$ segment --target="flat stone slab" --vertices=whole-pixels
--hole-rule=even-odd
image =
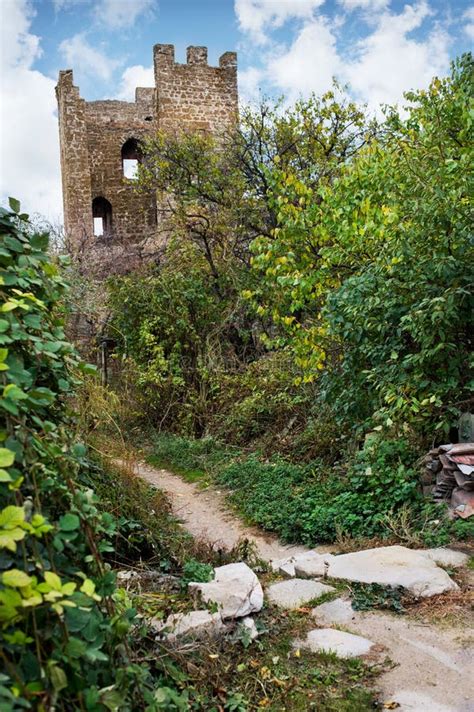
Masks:
[[[168,615],[167,620],[159,625],[155,626],[159,633],[163,633],[167,640],[174,641],[180,637],[187,637],[200,638],[208,636],[214,636],[220,633],[223,629],[223,623],[219,613],[212,613],[205,609],[203,610],[198,610],[185,614],[181,613]]]
[[[455,568],[467,565],[470,557],[465,553],[446,548],[441,547],[427,550],[416,550],[420,553],[426,556],[440,566],[443,566]]]
[[[260,611],[263,605],[263,591],[260,583],[254,572],[244,563],[240,562],[215,568],[214,580],[207,583],[193,582],[189,583],[189,589],[200,591],[204,601],[217,603],[221,618],[226,619],[245,617],[252,613]]]
[[[428,556],[417,551],[401,546],[390,546],[377,548],[335,556],[330,560],[328,570],[328,577],[366,583],[376,583],[388,586],[402,586],[418,597],[427,597],[453,590],[457,590],[458,586],[443,569],[439,568]]]
[[[341,658],[349,658],[361,656],[367,654],[374,645],[372,641],[360,636],[328,628],[324,629],[316,629],[309,632],[305,640],[295,645],[309,649],[313,652],[330,652],[334,653]]]
[[[334,588],[316,581],[305,579],[294,578],[289,580],[275,583],[270,586],[266,591],[267,596],[270,601],[280,607],[290,609],[297,608],[327,593],[335,590]]]
[[[312,616],[316,619],[318,623],[329,625],[338,624],[345,624],[350,622],[356,618],[356,611],[353,609],[350,601],[342,598],[337,598],[337,599],[323,603],[316,607],[312,611]]]

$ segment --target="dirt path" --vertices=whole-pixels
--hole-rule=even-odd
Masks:
[[[225,495],[214,489],[201,489],[196,485],[188,482],[168,471],[156,468],[144,463],[136,463],[136,471],[138,475],[167,494],[170,500],[173,512],[182,522],[185,528],[196,538],[208,541],[217,547],[232,549],[241,539],[247,539],[255,544],[259,557],[266,561],[281,559],[306,550],[304,546],[291,546],[282,544],[276,537],[264,533],[255,528],[245,525],[239,517],[231,512],[225,502]],[[325,554],[329,549],[321,546],[320,551]]]
[[[395,701],[398,712],[474,712],[474,700],[472,678],[474,655],[472,630],[458,627],[443,627],[422,623],[409,618],[378,612],[354,613],[354,618],[343,627],[347,630],[363,636],[378,644],[395,664],[393,668],[380,676],[378,680],[383,702]],[[227,508],[224,494],[214,489],[202,489],[165,470],[157,469],[144,463],[137,463],[135,470],[138,476],[167,493],[174,513],[193,536],[230,549],[241,539],[247,539],[255,543],[259,556],[266,561],[280,559],[308,550],[301,546],[285,546],[275,538],[245,524]],[[318,552],[325,553],[330,547],[317,547]]]

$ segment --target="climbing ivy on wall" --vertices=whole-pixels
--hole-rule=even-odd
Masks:
[[[94,492],[80,484],[87,464],[84,445],[73,442],[73,416],[68,405],[81,365],[71,344],[65,338],[59,305],[66,288],[57,266],[49,260],[47,235],[32,233],[17,200],[10,199],[11,211],[0,209],[1,240],[0,245],[0,403],[1,409],[0,446],[0,709],[5,710],[98,710],[133,709],[147,709],[153,693],[143,683],[148,671],[131,663],[128,632],[136,613],[117,597],[114,574],[104,565],[102,554],[110,549],[109,538],[115,527],[112,516],[99,512]]]

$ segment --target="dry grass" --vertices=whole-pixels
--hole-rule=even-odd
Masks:
[[[409,614],[409,615],[425,622],[434,623],[443,623],[450,626],[460,626],[467,625],[472,628],[474,621],[473,607],[474,605],[474,593],[471,591],[461,591],[453,591],[423,599],[415,601],[403,602]]]

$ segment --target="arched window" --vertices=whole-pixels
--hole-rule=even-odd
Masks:
[[[92,208],[94,232],[94,236],[110,236],[112,232],[112,207],[109,201],[103,197],[97,197],[93,199]]]
[[[132,180],[136,180],[138,176],[138,164],[141,160],[141,154],[140,145],[137,139],[133,138],[129,138],[123,145],[121,150],[122,162],[123,176],[128,179]]]

